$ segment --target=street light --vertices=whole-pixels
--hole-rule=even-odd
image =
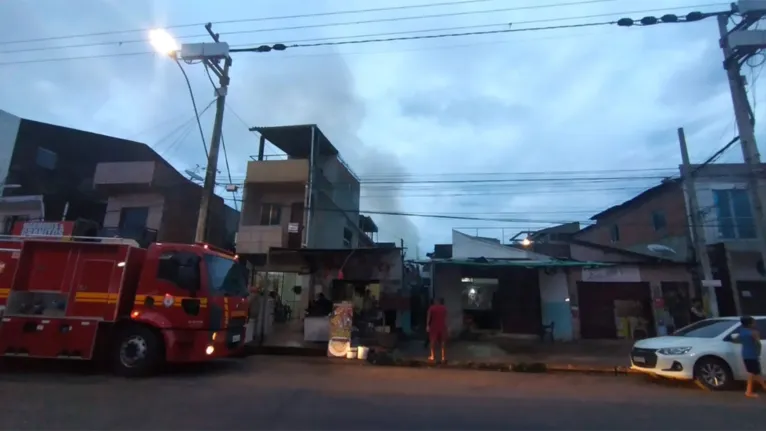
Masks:
[[[152,46],[157,52],[168,56],[175,56],[180,47],[173,37],[166,31],[162,29],[154,29],[149,32],[149,39]]]

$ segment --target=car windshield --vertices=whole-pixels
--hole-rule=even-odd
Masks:
[[[246,271],[244,267],[236,261],[215,255],[205,255],[204,259],[207,267],[209,288],[211,293],[228,296],[242,296],[246,297],[248,294]]]
[[[734,320],[718,319],[707,319],[692,324],[680,329],[672,334],[675,336],[701,338],[715,338],[721,335],[739,322]]]

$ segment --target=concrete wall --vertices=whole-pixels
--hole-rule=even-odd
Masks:
[[[541,300],[542,322],[543,325],[549,325],[552,321],[554,324],[554,337],[556,340],[567,341],[572,340],[574,335],[570,303],[568,279],[565,271],[555,270],[548,274],[542,270],[539,273],[539,280]]]
[[[503,245],[498,242],[465,234],[456,230],[452,230],[452,257],[456,259],[463,259],[485,257],[483,258],[510,259],[549,260],[548,256],[539,255],[533,252]]]
[[[7,177],[21,122],[21,119],[4,111],[0,110],[0,182],[4,183]]]
[[[101,185],[122,184],[152,184],[158,164],[153,161],[140,161],[138,162],[115,162],[99,163],[96,167],[93,182],[95,186]]]
[[[123,208],[136,207],[149,207],[149,214],[147,220],[147,228],[152,229],[160,230],[163,216],[165,199],[161,194],[156,193],[152,194],[148,193],[146,194],[128,194],[109,197],[107,205],[107,211],[102,225],[106,228],[116,228],[119,226],[121,211]]]

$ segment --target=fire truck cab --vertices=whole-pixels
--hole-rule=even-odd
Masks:
[[[247,272],[234,255],[205,244],[180,244],[154,243],[144,250],[131,240],[87,237],[0,237],[0,308],[4,308],[0,325],[0,356],[90,360],[107,358],[118,373],[130,377],[151,374],[163,363],[198,362],[237,354],[243,348],[247,315]]]

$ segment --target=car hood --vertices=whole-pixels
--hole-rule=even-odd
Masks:
[[[664,336],[660,337],[650,338],[638,341],[634,345],[635,348],[656,349],[674,347],[687,347],[707,343],[712,340],[707,339],[690,337],[672,336]]]

